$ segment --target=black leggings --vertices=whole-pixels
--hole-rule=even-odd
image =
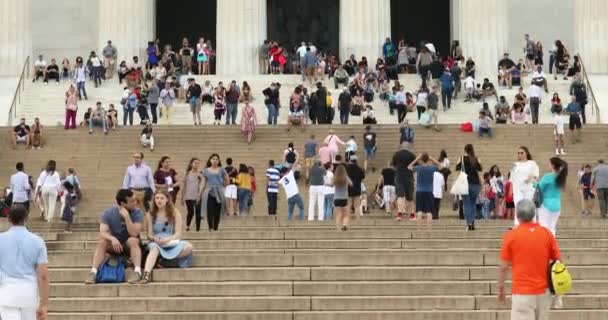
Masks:
[[[406,117],[407,113],[407,109],[405,105],[398,105],[397,107],[398,119],[398,123],[402,123]]]
[[[217,121],[221,120],[223,112],[223,110],[214,110],[214,112],[215,120]]]
[[[193,217],[196,216],[195,224],[196,226],[196,231],[200,231],[201,213],[201,211],[200,202],[198,206],[197,204],[197,200],[186,200],[185,203],[186,203],[187,213],[187,227],[189,228],[191,224]]]
[[[216,199],[210,195],[209,195],[207,199],[207,220],[208,222],[209,230],[215,230],[217,231],[219,226],[221,213],[221,203],[218,203]]]

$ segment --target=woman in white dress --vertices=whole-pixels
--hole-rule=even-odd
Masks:
[[[515,207],[516,209],[518,203],[523,200],[533,200],[535,191],[534,184],[539,179],[539,168],[536,162],[532,160],[532,156],[530,153],[528,148],[524,146],[519,146],[517,153],[517,160],[511,170],[511,179],[513,186],[513,198]],[[515,213],[514,224],[517,226],[519,222]]]

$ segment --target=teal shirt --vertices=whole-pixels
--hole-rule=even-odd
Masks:
[[[543,199],[542,205],[548,210],[552,212],[559,212],[561,209],[561,190],[558,186],[556,181],[557,175],[554,173],[546,173],[539,182],[538,185],[542,193]]]

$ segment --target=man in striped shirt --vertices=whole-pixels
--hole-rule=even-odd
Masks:
[[[267,184],[267,192],[268,210],[268,214],[276,219],[277,217],[277,205],[279,185],[278,182],[280,178],[280,174],[279,169],[275,168],[275,164],[274,160],[269,160],[268,167],[266,172]]]

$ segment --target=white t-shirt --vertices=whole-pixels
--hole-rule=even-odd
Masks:
[[[423,91],[421,93],[420,91],[417,95],[416,105],[426,107],[428,103],[428,93]]]
[[[346,142],[345,152],[356,152],[358,149],[357,143],[353,140],[350,140]]]
[[[300,46],[297,50],[298,55],[299,53],[300,58],[304,58],[306,54],[307,50],[306,52],[306,46]]]
[[[287,200],[299,194],[299,189],[297,185],[297,182],[294,175],[294,171],[292,170],[279,180],[279,183],[283,188],[285,192]]]
[[[473,78],[469,76],[464,81],[465,89],[474,89],[475,87],[475,82],[474,78]]]
[[[513,184],[513,192],[516,193],[522,191],[520,190],[528,189],[533,187],[533,181],[529,181],[526,184],[526,180],[531,176],[536,177],[538,180],[539,174],[539,168],[535,161],[530,160],[523,162],[515,162],[513,167],[511,171],[511,180]]]
[[[559,114],[556,114],[553,119],[554,127],[554,134],[557,135],[561,135],[565,134],[564,125],[565,127],[565,120],[563,116]]]
[[[334,189],[333,184],[334,174],[329,170],[327,170],[325,175],[324,178],[325,190],[325,194],[334,194],[335,192],[335,187]]]
[[[42,68],[46,68],[47,64],[45,60],[36,60],[34,64],[34,66],[38,69]]]
[[[442,199],[445,185],[445,180],[443,175],[439,171],[435,171],[433,174],[433,194],[434,198],[441,199]]]
[[[102,64],[100,58],[96,56],[97,57],[93,57],[90,59],[93,67],[100,67]]]

